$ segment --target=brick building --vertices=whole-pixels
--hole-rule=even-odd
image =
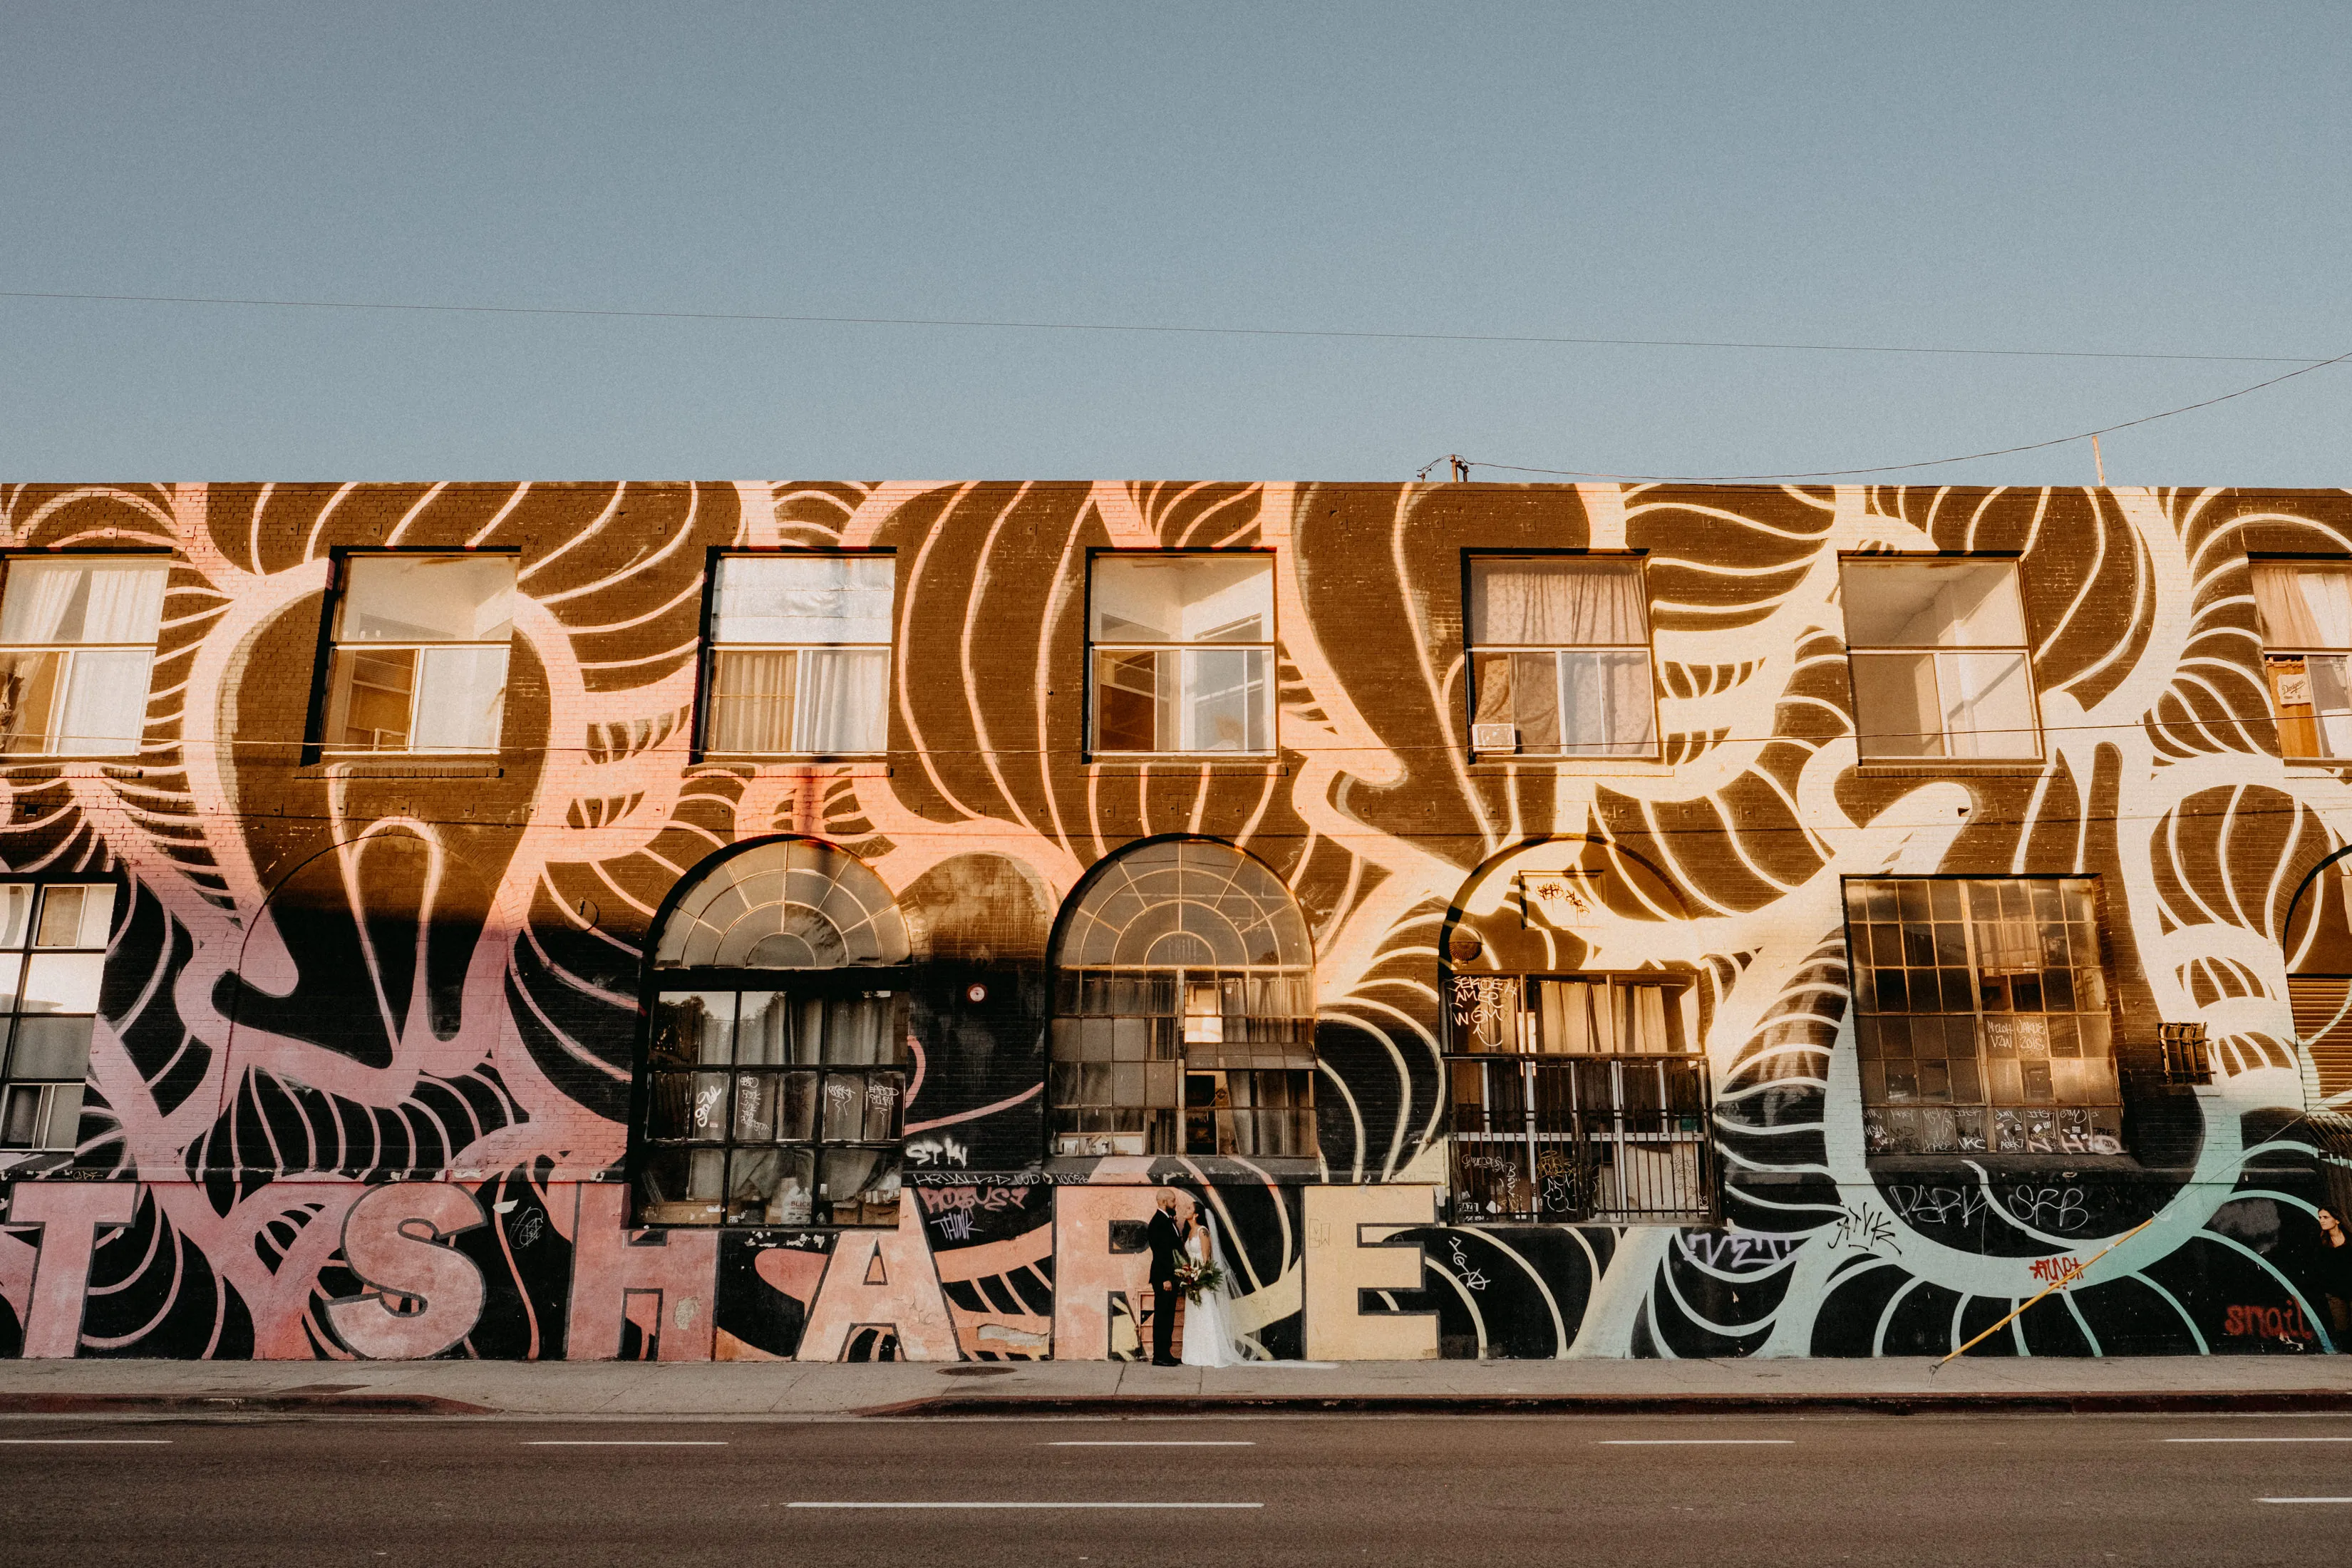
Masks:
[[[30,1356],[971,1359],[1136,1355],[1157,1311],[1138,1237],[1159,1189],[1178,1188],[1214,1219],[1244,1353],[1277,1357],[1944,1353],[2122,1237],[2090,1277],[1991,1338],[1989,1354],[2331,1351],[2347,1336],[2334,1105],[2351,1092],[2352,492],[1470,485],[656,483],[0,487],[1,969],[12,979],[0,1087],[0,1352]]]

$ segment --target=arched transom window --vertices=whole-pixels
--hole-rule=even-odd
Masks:
[[[1202,838],[1150,842],[1123,852],[1097,869],[1066,921],[1056,952],[1057,997],[1049,1067],[1054,1152],[1063,1154],[1225,1154],[1247,1157],[1314,1157],[1313,956],[1307,925],[1286,887],[1265,867],[1228,845]]]

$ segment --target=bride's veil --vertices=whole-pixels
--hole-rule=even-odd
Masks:
[[[1231,1352],[1244,1362],[1252,1359],[1252,1342],[1239,1332],[1234,1309],[1241,1296],[1238,1277],[1223,1247],[1221,1228],[1204,1205],[1201,1211],[1202,1221],[1207,1227],[1211,1259],[1223,1276],[1219,1292],[1226,1307],[1226,1324]]]

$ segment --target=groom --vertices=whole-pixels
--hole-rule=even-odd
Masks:
[[[1157,1211],[1147,1226],[1151,1285],[1155,1301],[1152,1365],[1171,1366],[1179,1364],[1172,1352],[1179,1297],[1176,1272],[1182,1240],[1175,1218],[1176,1198],[1174,1193],[1162,1188],[1157,1199]]]

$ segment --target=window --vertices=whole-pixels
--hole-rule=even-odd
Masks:
[[[1272,750],[1273,563],[1264,554],[1097,555],[1092,563],[1090,635],[1094,751],[1103,752],[1263,752]]]
[[[907,1058],[904,993],[804,984],[761,990],[663,990],[656,1000],[649,1061],[646,1159],[642,1162],[640,1218],[648,1223],[778,1226],[894,1226],[898,1219]]]
[[[2352,758],[2352,565],[2256,563],[2252,569],[2253,587],[2264,648],[2265,668],[2278,718],[2282,751],[2289,759]]]
[[[723,556],[716,568],[704,722],[704,750],[712,753],[754,755],[861,755],[886,752],[895,563],[887,556]]]
[[[143,731],[152,664],[170,563],[159,558],[63,556],[43,559],[16,557],[7,563],[5,593],[0,593],[0,747],[10,754],[124,755],[135,753]]]
[[[1872,1153],[2014,1152],[2121,1153],[2121,1121],[2107,996],[2090,878],[1848,879],[1845,889],[1865,1134]]]
[[[108,884],[33,884],[0,883],[0,984],[5,984],[5,1073],[0,1073],[0,1151],[72,1151],[76,1142],[115,890]]]
[[[1286,888],[1266,868],[1229,846],[1205,840],[1172,840],[1141,845],[1115,858],[1095,876],[1066,926],[1056,955],[1057,999],[1048,1063],[1054,1152],[1067,1155],[1223,1154],[1247,1157],[1315,1158],[1313,960],[1305,921]]]
[[[1600,558],[1474,559],[1470,565],[1469,624],[1475,707],[1473,750],[1591,757],[1651,757],[1657,752],[1645,589],[1639,561]]]
[[[513,557],[499,555],[357,555],[345,559],[330,662],[325,749],[339,752],[461,752],[495,751],[499,743],[512,626]]]
[[[633,1152],[639,1223],[658,1225],[895,1226],[898,1215],[908,1068],[908,941],[902,916],[878,876],[846,853],[815,840],[783,838],[722,854],[716,866],[694,879],[664,920],[657,937],[640,1136]]]
[[[1706,1218],[1715,1208],[1706,1065],[1685,1025],[1686,976],[1644,973],[1549,977],[1461,973],[1453,977],[1448,1072],[1453,1110],[1453,1192],[1456,1220],[1607,1218],[1661,1222]]]
[[[2013,562],[1977,560],[1847,560],[1840,566],[1860,752],[1864,758],[2034,758],[2040,752],[2023,617]]]

